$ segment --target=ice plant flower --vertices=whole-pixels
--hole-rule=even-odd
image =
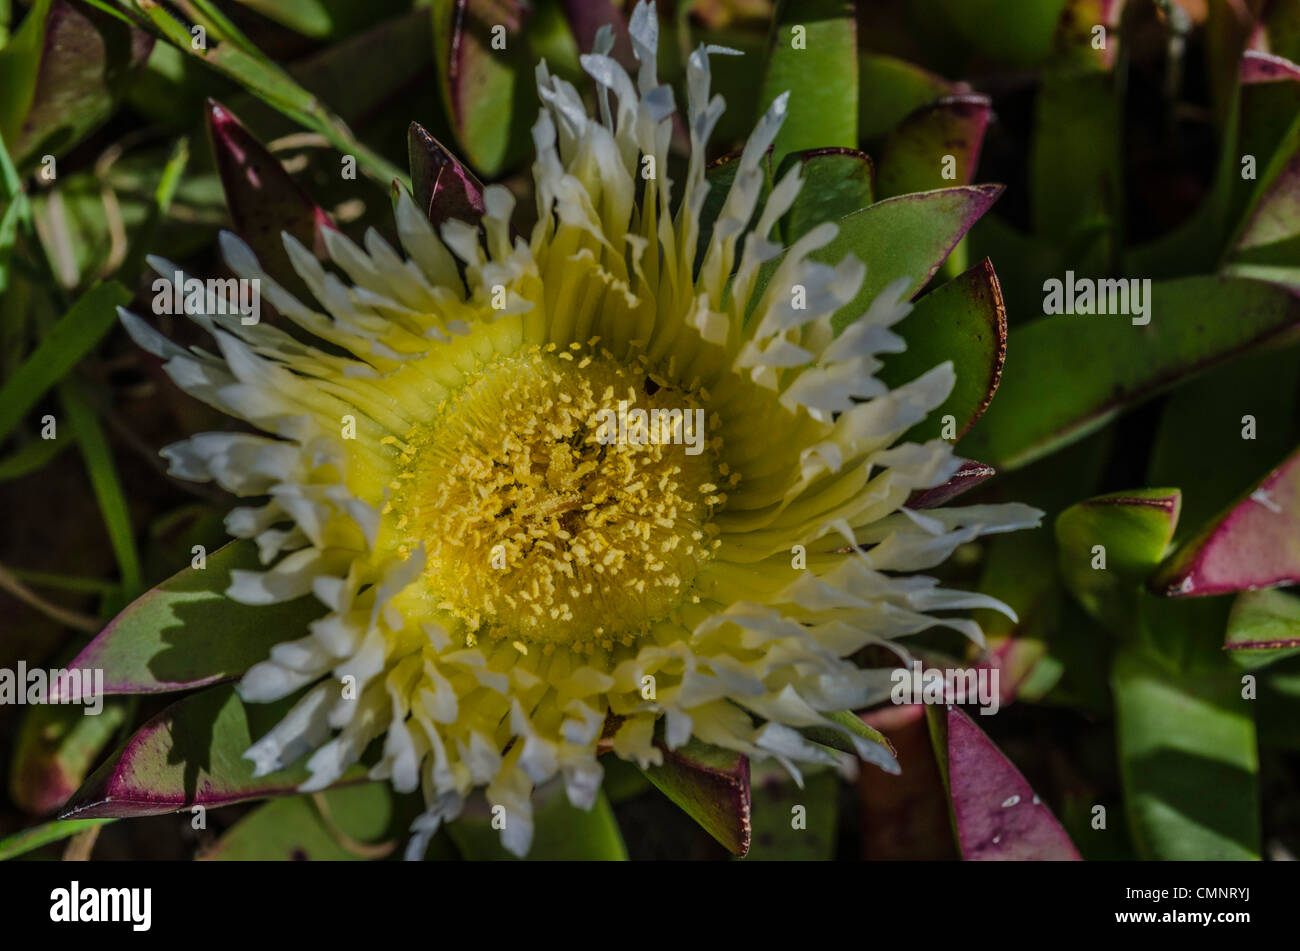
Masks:
[[[324,241],[345,282],[287,235],[289,258],[322,309],[302,304],[265,273],[247,246],[229,233],[220,238],[226,262],[285,318],[329,348],[209,308],[197,316],[221,351],[184,350],[126,311],[126,327],[187,391],[269,434],[202,434],[164,450],[174,473],[267,501],[230,512],[229,532],[256,540],[266,572],[235,572],[228,597],[260,605],[313,594],[330,609],[303,638],[281,643],[238,684],[244,701],[273,701],[306,689],[289,714],[247,752],[262,774],[309,754],[307,791],[329,786],[381,736],[382,757],[370,774],[402,791],[422,790],[426,805],[408,854],[418,856],[440,823],[455,818],[476,787],[505,810],[504,845],[522,855],[532,839],[531,790],[559,775],[573,804],[590,808],[602,782],[601,751],[649,766],[691,738],[787,764],[837,762],[842,755],[804,738],[801,727],[838,727],[825,713],[863,707],[888,695],[888,671],[859,669],[849,658],[858,650],[942,624],[979,640],[973,620],[932,612],[1003,605],[917,574],[978,535],[1036,524],[1040,513],[1017,505],[908,511],[910,493],[945,482],[960,465],[947,442],[895,443],[946,398],[955,378],[948,363],[893,391],[875,379],[879,355],[905,346],[889,327],[908,312],[902,281],[889,287],[840,335],[830,317],[856,297],[866,266],[851,256],[832,266],[809,259],[837,230],[826,223],[784,249],[767,239],[801,188],[797,168],[775,185],[752,227],[764,177],[759,164],[782,123],[787,99],[776,100],[750,137],[696,273],[708,138],[724,107],[709,91],[712,47],[696,50],[688,62],[690,157],[678,201],[667,175],[674,94],[656,79],[654,7],[639,5],[630,27],[640,66],[636,84],[611,57],[608,34],[581,62],[597,84],[599,117],[591,117],[575,87],[538,66],[542,111],[533,129],[538,222],[527,239],[511,235],[512,194],[488,187],[481,228],[453,219],[436,232],[406,195],[395,210],[404,258],[372,230],[361,248],[335,230]],[[850,735],[864,759],[896,769],[885,748]]]

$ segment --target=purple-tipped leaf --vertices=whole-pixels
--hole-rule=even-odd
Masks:
[[[1261,667],[1280,659],[1300,653],[1300,598],[1281,590],[1267,589],[1243,593],[1235,600],[1228,618],[1224,647],[1238,664],[1248,668]]]
[[[663,749],[663,764],[643,770],[648,779],[673,802],[690,816],[722,845],[735,855],[743,856],[749,851],[751,836],[751,802],[749,761],[744,755],[693,740],[676,750]]]
[[[456,219],[476,225],[485,211],[482,183],[448,150],[419,123],[412,122],[408,130],[408,150],[414,200],[437,229],[447,220]]]
[[[849,253],[870,264],[859,294],[835,315],[833,322],[837,330],[848,326],[864,313],[877,294],[895,280],[906,276],[908,284],[903,296],[909,298],[919,291],[939,269],[957,243],[998,198],[1004,189],[999,184],[950,188],[886,199],[838,220],[839,234],[828,244],[812,254],[813,259],[836,265]]]
[[[951,801],[953,824],[962,858],[969,861],[1008,860],[1079,860],[1079,855],[1066,833],[1046,805],[1042,803],[1024,777],[968,715],[955,706],[928,709],[941,768],[946,777]]]
[[[982,463],[967,460],[963,462],[957,471],[951,478],[941,485],[928,489],[918,490],[912,494],[907,503],[907,507],[911,509],[935,508],[943,505],[997,474],[995,469]]]
[[[1152,580],[1151,589],[1172,597],[1214,595],[1300,582],[1300,452],[1295,453],[1266,476],[1252,490],[1196,536],[1181,546]]]
[[[125,817],[165,814],[198,805],[215,807],[253,799],[294,794],[308,777],[305,759],[263,776],[253,777],[253,763],[243,757],[248,748],[287,713],[293,698],[273,704],[243,704],[230,685],[199,692],[168,707],[146,723],[86,781],[65,807],[62,818]],[[364,780],[365,770],[357,765],[345,773],[341,783]]]
[[[214,100],[209,99],[206,111],[208,126],[219,172],[236,233],[246,241],[270,276],[291,286],[297,281],[280,233],[287,232],[321,257],[325,252],[322,230],[335,227],[329,217],[294,180],[275,157],[254,137],[230,111]]]
[[[285,603],[261,606],[242,605],[225,596],[233,570],[261,570],[255,546],[249,541],[232,542],[207,556],[204,569],[188,567],[136,599],[112,620],[70,664],[70,668],[104,670],[104,694],[152,694],[191,689],[239,677],[255,663],[266,658],[274,644],[306,635],[308,624],[324,613],[324,607],[311,595]]]

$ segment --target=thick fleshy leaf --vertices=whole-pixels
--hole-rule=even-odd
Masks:
[[[752,780],[753,814],[752,846],[745,858],[749,861],[826,861],[834,858],[839,820],[839,779],[833,771],[825,768],[805,774],[801,789],[780,764],[770,762],[761,767]]]
[[[781,234],[786,245],[792,244],[813,228],[825,222],[832,222],[873,204],[874,170],[871,158],[863,152],[846,148],[825,148],[789,154],[775,176],[778,180],[795,164],[800,165],[803,183],[795,203],[782,219]]]
[[[985,133],[991,114],[991,103],[988,97],[980,95],[958,95],[944,98],[911,114],[889,134],[879,154],[878,190],[881,198],[947,187],[954,184],[969,184],[973,181]]]
[[[1057,566],[1058,554],[1054,533],[1047,528],[999,535],[986,539],[984,565],[977,590],[1015,608],[1017,619],[983,608],[972,613],[985,632],[990,666],[998,668],[1002,703],[1019,699],[1037,701],[1050,693],[1052,700],[1100,715],[1111,707],[1106,683],[1109,667],[1105,636],[1066,594]],[[990,501],[1018,501],[1044,510],[1047,525],[1078,500],[1097,492],[1111,448],[1111,432],[1103,431],[1017,472],[1001,473],[983,494]]]
[[[1268,185],[1244,222],[1244,227],[1235,244],[1234,252],[1263,252],[1267,249],[1285,244],[1300,235],[1300,149],[1298,149]]]
[[[272,704],[243,704],[231,686],[220,686],[197,693],[169,706],[147,722],[89,778],[67,804],[62,814],[64,818],[123,817],[165,814],[200,805],[211,808],[253,799],[293,794],[309,776],[305,758],[281,770],[254,778],[254,764],[243,756],[250,746],[284,717],[297,696]],[[356,765],[346,772],[339,784],[359,781],[365,777],[365,768]]]
[[[45,704],[32,708],[23,719],[10,770],[10,794],[14,803],[30,814],[41,816],[50,814],[64,804],[79,787],[101,752],[112,740],[125,718],[125,703],[105,702],[99,714],[87,715],[88,707],[78,704]]]
[[[493,177],[525,157],[529,148],[528,130],[535,118],[536,98],[533,75],[534,61],[530,54],[526,30],[530,8],[520,0],[502,0],[493,4],[472,3],[467,0],[439,0],[434,6],[435,53],[439,62],[444,103],[461,152],[484,176]],[[503,26],[505,49],[493,48],[493,32]]]
[[[11,139],[13,160],[21,167],[45,154],[62,155],[107,119],[133,73],[147,60],[154,43],[154,38],[91,6],[55,0],[49,10],[32,101],[24,117],[16,142]]]
[[[957,471],[947,482],[934,488],[915,491],[908,499],[907,507],[911,509],[921,509],[939,507],[982,483],[996,474],[996,470],[981,463],[967,460],[963,462]]]
[[[1054,43],[1055,54],[1050,65],[1054,68],[1089,68],[1103,70],[1110,69],[1115,63],[1120,42],[1117,32],[1126,0],[1068,0],[1058,22]],[[1095,31],[1098,26],[1105,27],[1105,32],[1099,36]]]
[[[253,542],[237,540],[208,555],[205,569],[186,568],[127,606],[75,659],[71,666],[103,669],[105,694],[160,693],[188,689],[237,678],[254,664],[266,658],[273,644],[307,635],[307,624],[324,614],[326,608],[311,595],[290,602],[260,606],[244,605],[225,597],[232,571],[262,569]]]
[[[885,706],[866,715],[865,719],[883,733],[896,751],[901,770],[896,776],[876,771],[861,770],[858,781],[859,800],[862,808],[863,855],[871,861],[905,861],[948,860],[958,858],[953,835],[947,796],[935,757],[923,706],[918,705]]]
[[[1074,270],[1091,277],[1108,275],[1114,250],[1114,233],[1124,207],[1120,107],[1113,77],[1100,73],[1047,74],[1036,99],[1036,119],[1029,167],[1034,232],[1061,247]],[[1088,142],[1088,148],[1077,147],[1079,142]]]
[[[601,790],[589,812],[575,807],[568,800],[561,782],[552,782],[534,791],[534,836],[525,859],[533,861],[625,861],[628,857],[618,824],[608,799]],[[490,805],[481,797],[473,797],[460,816],[446,827],[448,835],[463,859],[476,861],[518,861],[501,844],[501,832],[491,812]]]
[[[1067,587],[1087,612],[1108,628],[1119,630],[1135,621],[1137,592],[1165,555],[1178,522],[1181,500],[1179,490],[1155,488],[1108,494],[1078,503],[1060,514],[1055,523],[1060,572]]]
[[[894,389],[946,361],[953,361],[957,383],[945,401],[903,438],[920,442],[937,437],[953,437],[953,432],[946,432],[945,417],[954,417],[956,439],[964,435],[989,406],[1001,378],[1006,355],[1007,325],[999,281],[988,259],[918,300],[912,312],[893,328],[908,342],[906,351],[887,356],[878,377]]]
[[[319,256],[325,253],[322,230],[334,227],[326,212],[314,202],[281,165],[229,110],[214,100],[208,100],[206,116],[219,171],[236,232],[247,242],[268,274],[282,283],[293,285],[297,279],[281,237],[282,232],[289,233]]]
[[[928,72],[908,61],[881,54],[862,52],[859,56],[860,92],[859,96],[858,133],[861,140],[871,140],[884,136],[915,111],[955,92],[955,87],[943,78]]]
[[[1300,300],[1280,289],[1251,281],[1198,277],[1151,284],[1148,325],[1132,326],[1129,316],[1046,316],[1018,330],[1012,345],[1013,359],[1027,370],[1010,373],[1002,383],[998,399],[966,438],[963,450],[1004,470],[1021,466],[1092,432],[1120,412],[1216,364],[1265,343],[1286,341],[1300,330]]]
[[[1263,590],[1243,593],[1236,598],[1229,616],[1224,648],[1236,662],[1248,668],[1260,667],[1300,653],[1300,598],[1279,590]]]
[[[775,160],[778,166],[788,152],[828,147],[855,147],[858,142],[857,120],[859,87],[857,53],[857,26],[852,4],[844,0],[781,0],[773,20],[767,66],[760,95],[760,110],[764,110],[780,95],[789,92],[788,115],[775,142]]]
[[[746,756],[692,739],[677,750],[663,749],[664,763],[644,770],[647,778],[663,793],[733,854],[744,856],[748,852],[751,840],[751,799],[749,762]]]
[[[984,185],[953,188],[897,197],[879,202],[838,220],[839,235],[812,256],[820,261],[837,265],[846,254],[854,254],[869,266],[859,295],[835,315],[833,323],[840,330],[861,316],[878,293],[895,280],[905,276],[910,279],[904,298],[910,297],[922,288],[937,271],[955,245],[1001,194],[1002,186]]]
[[[408,129],[408,150],[414,200],[436,228],[440,228],[443,222],[454,219],[476,224],[484,214],[483,185],[473,174],[424,128],[413,121]]]
[[[326,791],[317,795],[288,797],[266,803],[240,820],[222,835],[215,845],[198,857],[204,860],[229,861],[370,861],[386,858],[398,851],[404,828],[394,828],[397,810],[394,795],[388,783],[368,783]]]
[[[1124,648],[1114,659],[1111,682],[1115,699],[1120,765],[1130,826],[1138,858],[1166,860],[1244,860],[1259,858],[1260,834],[1258,762],[1254,721],[1255,701],[1244,698],[1240,670],[1223,661],[1221,645],[1228,604],[1218,601],[1169,601],[1143,598],[1143,644]]]
[[[1151,582],[1152,588],[1169,596],[1211,595],[1300,582],[1300,451],[1275,468],[1246,495],[1206,529],[1180,547]]]
[[[927,708],[939,762],[950,796],[954,830],[962,857],[966,861],[1010,860],[1078,860],[1079,855],[1063,828],[1017,769],[966,713],[956,706]]]
[[[981,54],[998,62],[1016,66],[1031,66],[1042,62],[1053,50],[1060,18],[1069,0],[1041,0],[1029,3],[1007,3],[1003,0],[939,0],[943,13],[968,44]]]

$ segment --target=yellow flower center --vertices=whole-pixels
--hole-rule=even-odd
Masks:
[[[462,622],[468,643],[484,636],[548,650],[560,645],[583,651],[633,642],[685,601],[693,599],[692,583],[718,543],[711,515],[727,498],[719,486],[717,455],[722,440],[710,436],[701,393],[655,382],[644,366],[624,364],[575,344],[565,351],[550,345],[496,360],[481,370],[439,408],[434,420],[408,433],[392,509],[404,548],[423,543],[427,554],[426,585],[433,602]]]

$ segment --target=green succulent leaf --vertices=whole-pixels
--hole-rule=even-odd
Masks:
[[[781,235],[787,247],[823,222],[833,221],[871,205],[874,200],[874,169],[871,157],[854,149],[840,148],[826,148],[788,154],[775,176],[778,181],[793,165],[800,164],[803,183],[797,199],[780,223]]]
[[[833,325],[840,330],[862,315],[879,292],[895,280],[905,277],[910,280],[903,298],[909,298],[922,288],[937,271],[957,243],[1000,195],[1002,187],[985,185],[960,187],[902,196],[881,201],[838,220],[839,233],[833,241],[813,254],[814,259],[827,263],[838,263],[850,252],[868,264],[866,276],[858,295],[834,316]]]
[[[857,118],[859,89],[856,22],[852,5],[846,0],[781,0],[773,21],[768,60],[760,97],[760,111],[765,110],[779,95],[789,92],[787,117],[775,142],[775,163],[779,166],[788,152],[829,147],[856,147],[858,140]]]
[[[585,811],[570,804],[561,783],[552,783],[534,793],[534,837],[526,858],[530,861],[627,861],[628,855],[614,813],[604,792],[599,793],[591,810]],[[474,861],[519,861],[500,844],[501,833],[495,823],[487,802],[479,798],[470,801],[462,815],[446,827],[448,835],[463,859]]]
[[[31,815],[47,815],[62,806],[81,784],[102,751],[113,739],[126,718],[126,705],[122,702],[105,702],[99,714],[89,715],[87,707],[81,705],[45,704],[32,708],[22,720],[11,766],[9,788],[13,802]]]
[[[197,806],[212,808],[253,799],[294,794],[309,775],[305,759],[260,777],[253,777],[254,764],[243,756],[252,744],[285,716],[297,696],[271,704],[244,704],[230,685],[200,691],[169,706],[139,728],[120,748],[88,778],[64,808],[63,818],[127,817],[166,814]],[[336,785],[355,782],[365,778],[365,767],[353,766]]]
[[[877,765],[894,761],[894,751],[889,741],[885,735],[867,723],[856,713],[847,710],[824,714],[844,731],[830,727],[808,727],[800,731],[805,737],[823,745],[848,753],[857,755],[859,751],[846,732],[879,747],[888,755],[886,759],[883,755]]]
[[[991,102],[987,96],[966,94],[946,97],[911,114],[890,132],[881,149],[878,182],[880,197],[884,198],[947,187],[952,184],[969,184],[973,181],[984,137],[992,112]],[[952,160],[952,176],[946,177],[947,163]]]
[[[751,841],[751,799],[749,761],[741,754],[692,739],[676,750],[663,749],[663,764],[643,770],[649,781],[733,854],[743,856],[748,852]]]
[[[1107,274],[1117,245],[1116,225],[1122,215],[1124,178],[1119,136],[1122,125],[1114,78],[1107,74],[1048,74],[1043,80],[1036,103],[1036,119],[1030,161],[1030,180],[1034,231],[1063,249],[1076,270],[1091,277]]]
[[[1033,373],[1010,372],[1002,382],[998,399],[965,439],[964,451],[1001,469],[1021,466],[1093,432],[1122,411],[1215,365],[1263,343],[1283,343],[1295,335],[1300,322],[1300,300],[1280,289],[1255,282],[1195,277],[1151,284],[1148,325],[1135,327],[1123,316],[1047,316],[1017,330],[1011,345],[1013,365],[1033,367]]]
[[[1234,602],[1229,616],[1224,647],[1234,661],[1246,668],[1258,668],[1282,659],[1300,654],[1300,598],[1280,590],[1261,590],[1241,593]]]
[[[954,86],[946,80],[907,61],[883,54],[863,52],[859,54],[860,91],[859,95],[858,134],[863,141],[882,138],[914,112],[954,92]]]
[[[200,856],[202,860],[225,861],[370,861],[387,858],[399,849],[399,837],[405,830],[397,827],[397,803],[388,783],[366,783],[327,791],[317,794],[276,799],[259,806],[225,832],[213,847]]]
[[[1111,630],[1123,630],[1135,622],[1137,592],[1165,555],[1178,521],[1181,499],[1179,490],[1157,488],[1115,493],[1080,502],[1060,514],[1055,523],[1060,572],[1066,586],[1089,614]]]
[[[998,62],[1021,67],[1036,65],[1045,60],[1054,49],[1060,17],[1070,0],[1039,0],[1035,2],[1009,4],[1000,0],[939,0],[943,12],[965,42],[981,54]]]
[[[1123,647],[1114,660],[1111,680],[1115,698],[1120,765],[1130,828],[1139,858],[1163,860],[1256,860],[1260,853],[1259,779],[1253,700],[1244,699],[1240,673],[1224,662],[1220,646],[1227,604],[1202,601],[1172,602],[1146,598],[1142,600],[1143,643]]]
[[[1000,283],[988,259],[919,299],[911,313],[893,328],[908,342],[906,351],[886,357],[878,377],[893,389],[946,361],[953,361],[957,382],[948,398],[902,438],[914,441],[951,437],[945,430],[944,418],[950,415],[956,420],[955,438],[965,434],[991,403],[1002,375],[1007,343],[1006,311],[1002,301]]]
[[[467,0],[435,0],[433,6],[434,38],[444,104],[461,153],[484,177],[493,177],[524,159],[530,148],[529,129],[535,117],[537,99],[534,85],[535,45],[556,39],[549,33],[567,29],[562,18],[530,19],[532,8],[518,0],[503,0],[494,4],[471,3]],[[493,32],[496,27],[505,27],[505,50],[493,48]]]
[[[801,789],[786,771],[777,764],[767,764],[753,777],[753,844],[746,857],[746,861],[827,861],[834,858],[839,823],[840,783],[836,774],[828,768],[806,773]]]
[[[233,570],[262,570],[255,546],[251,541],[235,541],[206,556],[205,568],[188,567],[132,602],[76,657],[71,666],[103,669],[106,694],[145,694],[184,690],[237,678],[254,664],[266,658],[273,644],[305,635],[308,624],[325,613],[325,607],[310,595],[279,604],[255,606],[240,604],[225,596]]]

